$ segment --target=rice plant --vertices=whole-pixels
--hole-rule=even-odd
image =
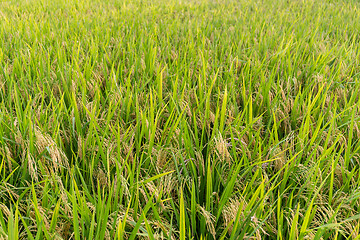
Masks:
[[[360,239],[360,2],[353,0],[132,0],[4,0],[0,5],[0,239],[116,239],[181,239],[232,239]]]

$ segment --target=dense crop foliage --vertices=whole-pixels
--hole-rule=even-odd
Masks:
[[[19,0],[0,2],[0,239],[302,239],[359,239],[360,177],[360,3],[355,1],[307,0],[154,0]]]

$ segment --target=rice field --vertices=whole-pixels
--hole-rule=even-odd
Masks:
[[[0,240],[34,239],[100,239],[151,239],[188,240],[261,239],[291,240],[296,239],[360,239],[360,1],[347,0],[35,0],[0,0]]]

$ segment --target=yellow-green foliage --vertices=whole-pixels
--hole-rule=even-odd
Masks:
[[[359,1],[347,0],[57,0],[1,0],[0,8],[0,239],[285,239],[359,239],[360,161],[360,24]]]

